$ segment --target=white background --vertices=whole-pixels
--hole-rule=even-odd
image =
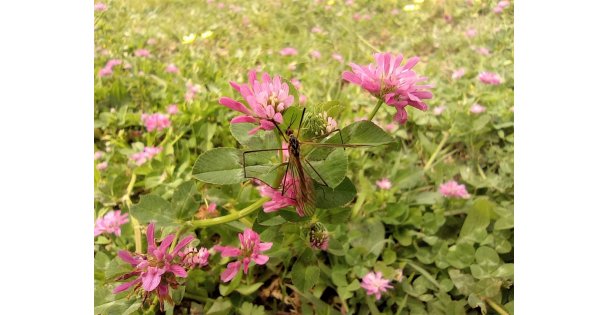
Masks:
[[[93,2],[85,0],[71,1],[6,1],[0,10],[0,183],[1,294],[2,314],[90,314],[93,308],[93,66]],[[511,1],[515,8],[515,85],[516,175],[515,306],[518,314],[606,314],[607,271],[605,267],[608,236],[608,154],[607,94],[608,90],[607,8],[603,1]]]

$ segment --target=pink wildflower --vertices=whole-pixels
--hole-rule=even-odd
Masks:
[[[361,18],[362,18],[360,14],[356,12],[356,14],[355,12],[352,17],[356,22],[357,20],[357,22],[361,20]]]
[[[215,203],[210,203],[209,205],[203,204],[200,206],[195,216],[196,217],[202,220],[207,218],[210,217],[216,216],[219,214],[217,210],[217,204]]]
[[[334,118],[328,116],[327,115],[325,124],[326,128],[326,132],[328,133],[333,131],[336,130],[337,126],[337,123]]]
[[[165,68],[165,72],[170,73],[175,73],[179,72],[179,71],[178,67],[174,64],[170,64]]]
[[[377,63],[363,66],[351,63],[352,72],[348,71],[342,73],[343,79],[352,83],[359,85],[376,97],[383,100],[387,105],[395,107],[398,111],[393,119],[403,125],[407,119],[407,113],[404,108],[409,105],[421,110],[427,110],[428,106],[423,100],[432,98],[433,94],[425,89],[431,88],[431,85],[416,85],[416,83],[427,80],[427,78],[418,76],[412,69],[420,59],[418,57],[414,57],[408,60],[404,66],[400,65],[403,58],[401,54],[394,56],[389,53],[379,53],[374,55]]]
[[[345,62],[344,61],[343,56],[337,53],[333,53],[332,56],[333,59],[341,63]]]
[[[300,90],[302,87],[301,81],[300,81],[296,78],[292,78],[290,81],[294,87],[298,90]]]
[[[170,115],[174,115],[178,113],[179,111],[177,104],[170,104],[167,109],[167,113]]]
[[[129,221],[127,213],[123,214],[122,215],[120,210],[115,210],[109,212],[102,217],[97,219],[95,223],[94,236],[97,236],[104,233],[109,234],[113,234],[117,236],[121,236],[121,226]]]
[[[268,213],[270,212],[274,212],[287,207],[292,206],[296,207],[295,194],[295,190],[291,187],[294,185],[289,185],[283,194],[281,190],[274,189],[267,185],[263,184],[257,188],[259,189],[260,195],[271,198],[271,200],[263,204],[263,211]],[[284,176],[289,176],[286,181],[290,183],[295,183],[288,173]],[[303,216],[303,210],[302,213]]]
[[[109,76],[113,74],[113,68],[118,65],[122,63],[122,61],[117,59],[110,59],[102,69],[101,68],[98,74],[100,77],[104,77]]]
[[[272,77],[267,73],[263,73],[261,80],[258,80],[257,73],[253,70],[249,72],[249,84],[239,84],[234,82],[230,82],[231,86],[241,94],[249,106],[248,108],[242,103],[227,97],[221,97],[219,103],[229,108],[245,114],[232,119],[230,123],[242,123],[246,122],[259,124],[259,126],[249,131],[249,134],[255,134],[259,129],[267,130],[271,130],[275,128],[275,123],[280,124],[283,120],[282,112],[294,103],[294,97],[289,94],[289,86],[281,80],[279,76]]]
[[[496,7],[493,8],[493,12],[497,14],[498,14],[502,13],[504,9],[508,7],[510,4],[511,3],[507,0],[503,0],[499,2]]]
[[[299,94],[299,103],[302,105],[306,104],[307,100],[307,96],[303,94]]]
[[[353,6],[354,4],[354,0],[346,0],[345,3],[345,5],[349,6]]]
[[[450,23],[454,20],[453,19],[452,15],[446,14],[444,14],[444,20],[446,23]]]
[[[151,132],[155,130],[160,131],[171,126],[171,122],[168,117],[161,113],[147,114],[141,114],[141,119],[144,123],[148,132]]]
[[[468,28],[465,34],[466,34],[467,37],[472,38],[476,36],[477,35],[477,31],[476,29],[471,27],[472,28]]]
[[[322,33],[323,31],[323,29],[317,26],[316,26],[311,29],[311,33]]]
[[[484,47],[478,47],[476,50],[479,54],[485,56],[489,56],[490,54],[490,50],[488,48]]]
[[[465,185],[461,184],[458,184],[455,180],[451,180],[447,182],[440,185],[439,190],[442,195],[446,197],[452,197],[457,198],[468,199],[470,196],[466,189]]]
[[[118,251],[118,257],[132,266],[133,270],[117,278],[117,280],[126,280],[135,277],[135,280],[124,283],[116,287],[113,291],[115,294],[126,290],[134,286],[134,291],[141,292],[145,300],[151,295],[156,294],[160,300],[161,312],[165,301],[171,303],[173,302],[169,294],[169,288],[177,288],[180,284],[176,278],[187,278],[187,268],[191,267],[179,256],[179,252],[195,238],[191,235],[187,236],[177,243],[173,250],[169,253],[169,249],[175,237],[175,234],[170,234],[161,241],[158,246],[154,237],[155,229],[154,223],[149,223],[146,234],[148,244],[147,253],[143,254],[133,254],[124,250]]]
[[[476,103],[471,106],[470,111],[471,113],[478,114],[486,111],[486,108],[483,106],[477,103]]]
[[[210,255],[209,251],[202,246],[200,250],[191,246],[189,246],[181,252],[178,253],[178,256],[182,259],[184,266],[188,268],[203,267],[208,265],[208,259]]]
[[[298,54],[298,50],[292,47],[286,47],[281,50],[280,53],[283,56],[294,56]]]
[[[314,50],[310,52],[310,56],[314,59],[319,59],[321,57],[321,53],[317,50]]]
[[[98,169],[96,170],[102,171],[106,170],[108,166],[108,162],[102,162],[98,164],[97,164],[96,168]]]
[[[201,89],[201,86],[197,84],[195,85],[190,82],[187,82],[186,86],[187,90],[185,96],[185,100],[188,102],[192,102],[197,94],[200,93]]]
[[[376,185],[381,189],[386,190],[390,189],[392,186],[392,185],[391,181],[387,178],[383,178],[380,180],[376,181]]]
[[[465,73],[466,72],[465,68],[460,68],[456,70],[452,73],[452,79],[458,79],[462,77]]]
[[[95,3],[94,8],[95,12],[96,11],[102,12],[107,10],[107,5],[105,3],[97,2],[99,3]]]
[[[395,16],[400,14],[400,10],[395,8],[396,9],[393,9],[390,11],[391,15],[395,15]]]
[[[94,154],[94,160],[98,160],[99,159],[103,156],[103,152],[101,151],[96,151]]]
[[[384,279],[381,272],[375,272],[371,271],[362,278],[361,287],[366,290],[367,295],[375,295],[376,299],[379,300],[382,293],[387,291],[387,289],[394,288],[389,284],[391,280]]]
[[[137,166],[139,166],[145,163],[149,160],[151,160],[155,156],[162,151],[162,148],[158,147],[145,147],[143,151],[141,152],[136,153],[130,156],[130,159],[134,161]]]
[[[150,56],[150,52],[146,49],[139,49],[134,52],[135,57],[136,56],[139,57],[143,57],[145,58]]]
[[[153,38],[149,38],[146,42],[147,45],[156,45],[158,43],[157,39]]]
[[[442,105],[440,106],[438,106],[433,109],[433,114],[437,116],[442,114],[443,112],[446,108],[446,106]]]
[[[311,226],[309,234],[309,243],[312,249],[318,249],[326,251],[328,249],[329,241],[329,234],[327,230],[324,225],[318,222]]]
[[[481,72],[478,77],[479,81],[480,81],[485,84],[497,85],[502,83],[502,79],[501,78],[498,74],[490,72]]]
[[[260,265],[265,265],[270,258],[266,255],[262,255],[261,252],[268,250],[273,246],[272,242],[261,242],[259,234],[248,228],[243,233],[239,233],[240,245],[240,249],[233,247],[216,245],[213,249],[221,253],[222,257],[238,257],[237,261],[232,262],[227,265],[227,269],[221,274],[221,279],[223,282],[227,282],[233,279],[241,268],[242,265],[245,274],[247,274],[251,262]]]
[[[398,125],[394,123],[390,122],[392,123],[390,123],[385,126],[385,130],[390,133],[394,132],[398,127]]]

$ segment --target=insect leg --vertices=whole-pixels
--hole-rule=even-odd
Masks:
[[[307,164],[316,174],[321,180],[325,186],[329,187],[329,186],[326,182],[318,172],[307,159],[303,159]]]
[[[246,171],[246,165],[247,167],[246,160],[246,154],[254,153],[259,152],[265,152],[283,150],[287,150],[283,148],[279,148],[281,149],[267,149],[253,150],[243,151],[242,158],[243,166],[243,170],[244,178],[256,178],[254,177],[248,177]]]

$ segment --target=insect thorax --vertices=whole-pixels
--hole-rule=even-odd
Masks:
[[[299,142],[296,136],[292,134],[290,135],[289,136],[289,152],[295,157],[299,157],[300,151]]]

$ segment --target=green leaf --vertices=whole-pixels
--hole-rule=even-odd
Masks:
[[[375,257],[379,256],[383,249],[385,241],[385,230],[384,226],[380,220],[374,218],[368,220],[364,223],[360,223],[356,226],[353,226],[353,228],[361,232],[361,236],[351,240],[352,247],[360,247],[367,253],[372,253]]]
[[[267,213],[263,211],[259,211],[256,220],[257,223],[264,226],[273,226],[280,225],[286,222],[286,220],[281,216],[276,213],[272,212],[273,213]]]
[[[237,274],[231,281],[228,285],[220,284],[219,287],[220,294],[223,296],[227,296],[228,295],[238,287],[239,287],[243,273],[242,269],[239,269],[239,270]]]
[[[469,274],[463,273],[459,270],[455,269],[450,269],[448,272],[450,278],[460,293],[464,295],[468,295],[474,291],[475,287],[475,281],[473,277]]]
[[[299,290],[298,288],[292,285],[287,284],[286,286],[290,288],[296,292],[303,300],[314,305],[315,307],[316,314],[333,315],[340,315],[340,312],[336,311],[333,307],[327,304],[321,300],[317,298],[308,292]]]
[[[207,183],[223,185],[237,184],[245,180],[243,173],[242,158],[242,153],[240,150],[232,148],[215,148],[200,155],[195,162],[192,172],[193,177],[196,179]]]
[[[437,192],[422,192],[417,195],[415,200],[415,204],[423,204],[432,205],[436,203],[437,203],[437,201],[441,199],[441,195]]]
[[[245,147],[249,149],[271,149],[280,147],[276,134],[273,130],[269,131],[263,130],[258,130],[255,134],[251,135],[248,132],[256,127],[258,125],[251,123],[239,123],[235,124],[230,124],[230,130],[232,134],[239,143]]]
[[[336,188],[344,179],[346,175],[348,162],[346,151],[341,149],[332,151],[324,160],[308,160],[314,169],[311,168],[307,163],[303,163],[303,167],[305,168],[308,175],[320,184],[326,184],[331,188]]]
[[[211,307],[205,314],[208,315],[225,315],[229,314],[232,308],[232,304],[229,300],[222,298],[224,297],[218,297],[213,303]]]
[[[199,204],[196,197],[199,194],[196,188],[196,184],[192,181],[187,181],[178,186],[173,195],[171,203],[173,211],[175,211],[177,218],[183,220],[187,220],[191,218],[196,212],[198,210]]]
[[[498,255],[495,250],[489,247],[483,246],[478,248],[475,254],[475,259],[477,263],[484,267],[497,268],[500,263],[500,259]]]
[[[239,310],[239,314],[242,315],[265,315],[265,311],[263,306],[257,305],[255,305],[249,302],[244,302],[241,306]]]
[[[480,198],[475,201],[469,210],[460,232],[458,242],[474,243],[478,243],[484,240],[487,234],[486,230],[490,222],[490,217],[491,211],[494,206],[490,201],[485,198]]]
[[[320,270],[317,265],[316,258],[314,254],[310,248],[305,248],[294,265],[292,267],[291,275],[293,283],[299,289],[303,291],[307,291],[311,289],[318,281],[320,274]]]
[[[464,269],[472,264],[475,258],[475,249],[472,244],[465,243],[461,243],[451,246],[448,250],[448,252],[445,258],[448,263],[452,266],[460,269]]]
[[[352,123],[333,135],[322,143],[330,143],[341,144],[343,140],[343,144],[366,145],[373,146],[387,144],[393,142],[394,140],[391,136],[386,133],[383,129],[372,122],[365,120]],[[340,132],[342,134],[340,139]]]
[[[317,184],[315,184],[315,191],[316,207],[323,209],[326,209],[338,207],[348,204],[356,195],[356,188],[348,177],[345,177],[343,181],[339,185],[333,189],[329,187]]]
[[[335,208],[317,212],[318,219],[320,222],[332,224],[339,224],[346,223],[350,217],[352,210],[346,207],[344,208]]]
[[[134,216],[140,223],[145,225],[155,220],[158,226],[165,227],[178,225],[180,222],[177,218],[176,212],[172,208],[171,204],[160,196],[151,194],[142,196],[139,203],[132,206],[129,213]]]
[[[249,285],[242,285],[237,288],[236,291],[243,295],[249,295],[257,291],[263,284],[263,282],[259,282]]]

